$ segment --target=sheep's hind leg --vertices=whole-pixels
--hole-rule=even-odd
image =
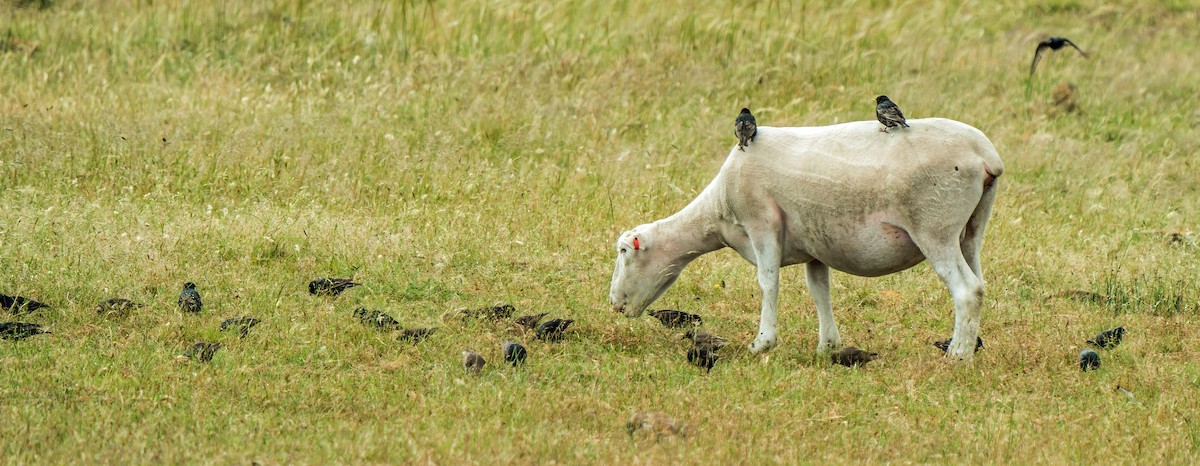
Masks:
[[[947,352],[948,356],[968,360],[972,358],[980,328],[982,298],[984,294],[984,286],[982,281],[969,266],[961,251],[957,236],[956,233],[949,238],[916,242],[940,278],[946,285],[953,299],[955,311],[955,326],[951,344]]]
[[[806,282],[817,312],[819,324],[819,341],[817,351],[827,351],[838,348],[842,345],[840,334],[831,306],[829,267],[822,263],[814,260],[806,264]]]

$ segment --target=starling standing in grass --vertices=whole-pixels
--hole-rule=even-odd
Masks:
[[[439,329],[435,327],[433,328],[411,328],[402,329],[400,336],[398,337],[398,341],[405,341],[413,343],[419,343],[428,338]]]
[[[647,313],[657,319],[665,326],[669,328],[679,328],[699,325],[702,324],[702,317],[698,315],[676,310],[652,310]]]
[[[245,338],[252,327],[260,323],[259,319],[251,317],[238,317],[225,320],[220,325],[220,331],[232,330],[236,330],[241,338]]]
[[[363,307],[359,307],[354,312],[354,316],[359,319],[362,324],[373,327],[379,330],[390,330],[399,327],[400,323],[387,314],[377,310],[369,310]]]
[[[870,361],[880,358],[877,353],[868,352],[856,347],[850,346],[831,353],[831,358],[834,363],[849,367],[864,365]]]
[[[49,334],[50,332],[43,330],[41,325],[37,324],[20,322],[2,322],[0,325],[0,339],[13,340],[21,340],[28,337],[40,334]]]
[[[463,367],[477,375],[479,375],[482,369],[486,364],[485,359],[477,353],[469,349],[462,351],[463,359]]]
[[[889,128],[909,127],[899,107],[885,95],[881,95],[876,98],[877,105],[876,110],[878,121],[885,126],[880,130],[887,133]]]
[[[97,313],[103,315],[115,315],[122,316],[127,315],[129,311],[143,307],[144,305],[127,299],[119,298],[112,298],[100,303],[96,309]]]
[[[471,318],[489,320],[498,320],[510,318],[516,310],[515,306],[508,304],[499,305],[475,309],[460,309],[455,311],[454,315],[466,318]]]
[[[521,316],[515,319],[515,323],[520,327],[526,330],[535,330],[542,318],[543,318],[550,313],[542,313],[538,314]]]
[[[357,286],[361,286],[361,284],[352,281],[352,279],[344,278],[319,278],[309,283],[309,293],[315,295],[320,295],[337,296],[348,289]]]
[[[523,345],[513,341],[505,341],[502,346],[504,357],[506,361],[515,367],[526,362],[527,350]]]
[[[504,305],[493,306],[476,310],[475,312],[477,317],[496,320],[509,318],[516,310],[515,306],[508,304],[502,304]]]
[[[1079,356],[1079,365],[1082,371],[1086,372],[1090,370],[1098,370],[1101,364],[1099,354],[1090,349],[1084,349]]]
[[[535,331],[538,338],[549,341],[556,341],[561,340],[564,336],[565,332],[569,326],[575,320],[567,319],[553,319],[539,324]]]
[[[729,344],[728,340],[710,333],[696,329],[690,329],[679,339],[684,339],[691,340],[697,348],[702,348],[715,351]]]
[[[738,149],[744,152],[744,147],[756,136],[757,130],[756,120],[748,108],[743,108],[735,121],[735,135],[739,140]]]
[[[1068,39],[1061,37],[1054,36],[1042,41],[1038,44],[1031,64],[1030,75],[1032,77],[1038,64],[1042,58],[1047,49],[1056,51],[1068,45],[1076,49],[1084,58],[1088,58],[1088,54],[1083,51]]]
[[[217,350],[221,348],[221,343],[211,343],[202,341],[194,344],[184,352],[184,356],[195,361],[204,362],[209,362]]]
[[[952,341],[952,338],[944,340],[935,342],[933,345],[944,352],[947,352],[950,345]],[[977,340],[975,348],[975,352],[979,350],[984,349],[984,345],[981,338],[977,336]]]
[[[1104,331],[1096,335],[1093,339],[1087,340],[1087,343],[1102,349],[1107,349],[1115,347],[1121,343],[1125,330],[1123,326],[1121,326]]]
[[[196,285],[191,282],[187,282],[179,295],[177,300],[179,308],[185,312],[198,313],[202,312],[202,303],[200,294],[196,290]]]
[[[20,296],[11,296],[0,294],[0,307],[9,311],[14,315],[27,314],[42,308],[47,308],[51,306],[34,300]]]
[[[688,350],[687,355],[688,362],[701,368],[705,368],[707,372],[710,372],[719,357],[715,351],[705,347],[701,347],[697,346]]]

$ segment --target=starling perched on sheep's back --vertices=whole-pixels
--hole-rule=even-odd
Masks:
[[[13,340],[19,340],[41,334],[48,334],[52,332],[44,331],[41,325],[32,323],[16,322],[2,322],[0,325],[0,339]]]
[[[1057,51],[1067,45],[1069,45],[1078,51],[1085,59],[1090,57],[1083,51],[1067,38],[1054,36],[1042,41],[1037,45],[1030,69],[1030,76],[1032,76],[1036,70],[1038,64],[1047,50]]]
[[[42,308],[48,308],[50,306],[32,299],[27,298],[20,296],[9,296],[4,294],[0,294],[0,308],[6,309],[15,315],[27,314]]]
[[[515,323],[522,328],[528,330],[535,330],[542,318],[549,314],[548,312],[538,314],[521,316],[515,319]]]
[[[184,352],[184,356],[195,361],[204,362],[209,362],[218,349],[220,349],[222,345],[221,343],[211,343],[202,341],[194,344]]]
[[[652,310],[647,313],[657,319],[665,326],[669,328],[679,328],[699,325],[702,324],[702,317],[698,315],[676,310]]]
[[[184,283],[184,288],[179,295],[177,300],[179,308],[185,312],[198,313],[202,312],[202,303],[200,294],[196,290],[196,285],[191,282]]]
[[[710,373],[719,357],[715,351],[705,347],[701,347],[697,346],[688,350],[687,355],[688,362],[699,367],[704,368]]]
[[[738,149],[744,152],[744,147],[753,140],[757,133],[757,129],[756,120],[748,108],[743,108],[735,121],[735,135],[739,140]]]
[[[381,330],[391,330],[399,327],[401,324],[389,315],[381,311],[375,310],[369,310],[363,307],[359,307],[354,312],[354,316],[359,319],[362,324]]]
[[[397,340],[400,341],[404,341],[414,343],[419,343],[428,338],[439,330],[437,327],[432,328],[407,328],[402,330]]]
[[[686,426],[682,423],[671,417],[659,412],[640,412],[632,415],[626,423],[626,427],[627,431],[631,436],[639,432],[654,436],[656,438],[672,435],[686,435],[687,431]]]
[[[729,344],[729,340],[704,331],[696,329],[690,329],[679,339],[687,339],[692,341],[697,348],[704,348],[713,351],[715,351]]]
[[[259,319],[251,317],[238,317],[225,320],[220,325],[220,331],[232,330],[236,330],[241,338],[245,338],[253,327],[261,322]]]
[[[463,367],[477,375],[479,375],[482,369],[486,365],[486,361],[480,354],[468,349],[462,352],[463,358]]]
[[[119,298],[112,298],[100,303],[96,309],[97,313],[103,315],[113,315],[122,316],[128,314],[129,311],[144,307],[144,305],[127,299]]]
[[[1090,370],[1099,370],[1101,363],[1099,355],[1094,350],[1086,349],[1079,354],[1079,365],[1082,371],[1086,372]]]
[[[952,341],[952,338],[944,340],[935,342],[933,345],[944,352],[948,351],[948,349]],[[977,336],[977,340],[975,348],[975,351],[978,351],[985,348],[981,338]]]
[[[538,338],[549,341],[557,341],[563,338],[567,329],[574,320],[568,319],[553,319],[539,324],[535,330]]]
[[[853,346],[849,346],[837,351],[831,353],[831,358],[834,363],[849,367],[853,367],[863,365],[875,359],[879,358],[879,354],[866,351]]]
[[[1118,346],[1121,342],[1125,333],[1123,325],[1115,328],[1104,331],[1096,335],[1093,339],[1087,340],[1087,343],[1102,349],[1108,349]]]
[[[319,278],[309,283],[309,294],[318,295],[337,296],[348,289],[357,286],[362,285],[348,278]]]
[[[505,341],[502,346],[504,357],[506,361],[515,367],[525,362],[527,357],[527,349],[522,345],[513,341]]]
[[[876,98],[877,106],[876,111],[878,121],[885,126],[880,130],[887,133],[889,128],[909,127],[904,116],[898,106],[885,95],[881,95]]]

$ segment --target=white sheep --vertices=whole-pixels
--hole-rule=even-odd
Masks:
[[[841,337],[830,306],[829,268],[860,276],[876,277],[902,271],[927,259],[949,290],[956,308],[953,342],[946,354],[967,360],[972,356],[980,325],[980,307],[985,288],[979,257],[1003,165],[991,141],[978,129],[957,121],[934,118],[908,121],[912,127],[890,133],[881,132],[875,120],[820,127],[759,127],[755,141],[743,151],[732,150],[718,174],[698,197],[675,215],[624,232],[617,241],[617,258],[610,290],[612,310],[636,318],[674,283],[685,266],[698,256],[730,246],[755,266],[763,296],[759,332],[749,349],[754,353],[768,350],[777,344],[777,307],[780,266],[806,264],[806,280],[819,317],[819,351],[841,347]]]

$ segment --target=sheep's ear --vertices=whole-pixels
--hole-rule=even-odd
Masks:
[[[640,242],[638,238],[634,236],[633,241],[634,250],[640,250]]]

